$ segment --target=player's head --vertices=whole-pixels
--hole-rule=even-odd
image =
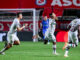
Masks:
[[[49,17],[52,18],[52,13],[51,14],[50,12]]]
[[[22,13],[17,13],[17,18],[22,19],[23,15],[22,17]]]
[[[46,19],[47,21],[47,16],[46,15],[43,17],[45,21]]]
[[[56,16],[54,13],[51,13],[50,16],[50,18],[54,19]]]
[[[52,13],[52,17],[55,18],[56,17],[55,13]]]

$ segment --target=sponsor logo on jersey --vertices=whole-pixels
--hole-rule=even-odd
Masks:
[[[39,5],[45,5],[46,4],[46,0],[36,0],[36,4]]]

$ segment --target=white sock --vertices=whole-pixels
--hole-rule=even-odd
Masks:
[[[56,53],[56,45],[53,45],[53,52]]]
[[[65,51],[65,55],[68,55],[68,51]]]
[[[75,44],[67,44],[71,47],[75,47]]]

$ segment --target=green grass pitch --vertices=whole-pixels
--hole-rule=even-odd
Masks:
[[[62,48],[64,44],[65,43],[58,42],[57,45],[57,52],[61,55],[57,56],[53,55],[52,52],[52,43],[48,44],[50,45],[45,45],[41,42],[35,42],[37,43],[29,42],[21,42],[21,44],[17,46],[14,46],[10,49],[5,52],[7,54],[3,55],[0,55],[0,60],[79,60],[80,58],[80,44],[79,46],[75,48],[71,48],[69,52],[69,56],[70,57],[66,58],[63,56],[64,54],[65,49],[63,52]],[[3,48],[4,44],[5,43],[0,42],[0,50]]]

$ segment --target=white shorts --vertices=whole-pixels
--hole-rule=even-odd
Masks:
[[[9,43],[13,44],[15,40],[16,41],[19,41],[19,39],[16,34],[17,33],[12,34],[11,35],[8,31],[7,38],[8,43]]]
[[[78,37],[77,36],[78,32],[76,30],[75,32],[69,31],[68,34],[68,42],[69,42],[77,43],[78,45]]]
[[[45,39],[49,40],[53,40],[51,41],[56,42],[56,39],[54,33],[55,30],[51,32],[52,31],[47,30],[45,34]]]

